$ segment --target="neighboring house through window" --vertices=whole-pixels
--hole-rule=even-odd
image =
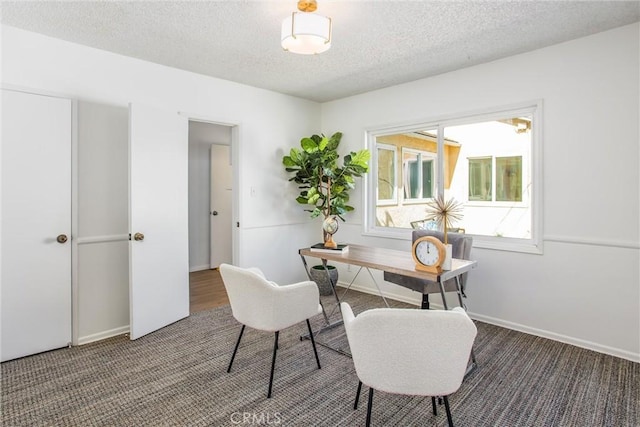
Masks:
[[[390,204],[395,204],[397,200],[396,197],[396,151],[394,146],[382,144],[377,144],[377,201],[379,205]]]

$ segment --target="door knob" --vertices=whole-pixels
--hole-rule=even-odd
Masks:
[[[218,212],[214,210],[212,213],[213,216],[217,216],[218,214]]]
[[[137,241],[143,241],[144,239],[144,234],[138,232],[134,234],[134,240]]]
[[[67,242],[68,238],[65,234],[59,234],[56,239],[58,243],[59,243],[63,244]]]

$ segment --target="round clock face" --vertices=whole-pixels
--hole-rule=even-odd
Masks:
[[[416,264],[416,268],[427,271],[437,272],[445,261],[446,251],[444,244],[438,239],[432,236],[424,236],[415,240],[412,249],[412,255]]]
[[[435,244],[429,241],[422,241],[417,243],[415,251],[416,256],[421,263],[425,265],[432,266],[438,265],[440,261],[440,253],[438,249]]]

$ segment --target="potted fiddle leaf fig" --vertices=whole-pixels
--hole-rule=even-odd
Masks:
[[[338,149],[342,136],[342,132],[336,132],[330,138],[323,135],[314,135],[302,138],[300,142],[301,149],[293,147],[288,155],[284,156],[282,161],[287,172],[294,175],[288,180],[295,182],[300,190],[297,202],[307,206],[306,211],[310,212],[312,218],[323,216],[323,241],[325,247],[333,248],[337,246],[331,236],[337,230],[338,224],[336,218],[345,221],[344,214],[355,209],[349,205],[349,192],[355,188],[355,179],[368,172],[370,153],[367,149],[351,152],[343,157],[341,165],[339,159]]]

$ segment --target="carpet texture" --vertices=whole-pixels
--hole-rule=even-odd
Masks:
[[[365,422],[367,387],[363,387],[359,408],[355,412],[352,407],[358,381],[350,358],[323,347],[317,347],[323,369],[317,370],[310,342],[298,338],[307,330],[304,322],[281,332],[272,399],[266,398],[274,334],[247,329],[230,374],[226,370],[240,327],[231,315],[230,307],[226,306],[196,314],[135,341],[119,337],[70,349],[63,349],[2,363],[2,426],[225,426],[260,425],[305,426],[362,426]],[[477,322],[478,332],[474,348],[479,367],[467,377],[459,391],[450,397],[455,426],[640,426],[640,364],[483,323]],[[378,426],[447,426],[443,405],[436,416],[432,415],[430,398],[408,397],[375,392],[372,424]],[[347,298],[356,313],[380,305],[379,298],[353,292]],[[340,326],[322,335],[321,339],[347,348],[346,339]],[[319,316],[312,323],[320,326],[323,317]]]

